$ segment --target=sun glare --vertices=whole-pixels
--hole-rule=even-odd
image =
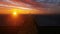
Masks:
[[[18,14],[16,12],[12,12],[14,13],[12,14],[16,16]]]
[[[11,11],[13,15],[13,16],[17,16],[17,10],[16,9],[12,9]]]

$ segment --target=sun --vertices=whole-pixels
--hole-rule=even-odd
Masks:
[[[11,10],[13,16],[17,16],[17,9],[11,9]]]
[[[13,12],[14,15],[16,15],[16,12]]]
[[[15,12],[13,12],[13,15],[16,16],[18,14]]]

